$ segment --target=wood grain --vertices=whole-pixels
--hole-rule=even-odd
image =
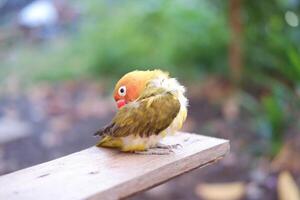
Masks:
[[[164,143],[169,144],[180,144],[183,146],[175,149],[173,154],[167,155],[140,155],[129,153],[121,153],[115,150],[102,148],[93,147],[58,159],[15,172],[7,175],[0,176],[0,199],[20,199],[24,200],[29,199],[65,199],[116,199],[123,198],[156,185],[198,167],[206,165],[224,156],[229,150],[229,142],[226,140],[186,133],[179,133],[175,136],[166,138]]]

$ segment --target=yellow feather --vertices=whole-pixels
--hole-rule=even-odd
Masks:
[[[181,117],[179,118],[181,118],[180,123],[178,127],[180,130],[182,128],[183,124],[185,121],[187,117],[187,110],[183,110],[180,114]]]
[[[147,103],[147,108],[149,108],[153,102],[154,98],[152,97],[150,98],[149,99]]]
[[[100,140],[96,146],[101,147],[99,146],[105,147],[120,148],[123,146],[123,143],[121,139],[119,138],[115,138],[108,136],[106,136],[104,137]]]
[[[126,152],[141,151],[143,151],[147,149],[145,145],[143,144],[135,144],[131,145],[123,146],[121,148],[121,151]]]
[[[160,134],[162,137],[162,138],[166,136],[167,134],[167,130],[166,132],[165,130],[160,133]]]

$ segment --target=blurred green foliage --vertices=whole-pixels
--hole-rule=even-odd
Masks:
[[[135,69],[161,68],[172,72],[176,75],[188,80],[201,77],[205,72],[222,74],[226,76],[230,73],[228,65],[228,46],[230,38],[228,20],[228,2],[218,0],[214,1],[201,0],[177,1],[165,0],[159,1],[117,0],[103,1],[90,0],[88,1],[75,1],[76,5],[82,9],[82,15],[77,24],[79,31],[65,34],[65,31],[56,38],[38,45],[27,43],[21,45],[10,42],[15,59],[4,59],[2,64],[8,68],[12,68],[25,76],[31,76],[35,79],[51,79],[58,80],[85,76],[104,77],[118,77],[126,72]],[[276,78],[291,85],[298,84],[300,77],[299,57],[300,49],[300,29],[288,25],[285,20],[285,11],[290,10],[299,13],[299,3],[292,1],[284,1],[280,0],[255,2],[246,0],[242,2],[241,14],[243,25],[244,70],[243,74],[246,84],[251,80],[259,85],[267,85],[271,83],[265,80]],[[28,71],[34,72],[28,75]]]
[[[260,94],[261,104],[262,109],[254,115],[260,120],[260,129],[258,132],[268,136],[271,142],[270,155],[276,155],[279,151],[284,141],[286,133],[288,133],[290,127],[298,123],[296,119],[298,117],[295,111],[298,107],[296,105],[299,101],[296,93],[299,87],[300,75],[300,29],[297,27],[292,27],[286,22],[285,15],[287,11],[292,11],[299,16],[300,10],[300,1],[284,1],[280,0],[272,1],[255,1],[245,0],[243,2],[244,40],[244,49],[245,53],[244,68],[244,85],[252,85],[258,90],[263,90]]]
[[[91,12],[95,17],[94,23],[88,24],[80,38],[78,49],[88,57],[90,70],[99,74],[117,75],[121,75],[131,70],[138,69],[161,68],[173,72],[184,77],[188,77],[193,76],[198,78],[200,71],[225,71],[226,67],[226,52],[228,37],[228,29],[226,25],[226,16],[225,12],[220,12],[220,8],[207,1],[190,1],[186,2],[165,0],[166,1],[116,1],[113,3],[101,3],[101,11],[97,10]]]
[[[286,124],[286,120],[285,116],[286,112],[284,112],[284,108],[285,104],[282,104],[284,103],[279,101],[283,98],[281,98],[278,93],[279,91],[278,90],[273,93],[275,94],[268,95],[263,97],[262,102],[265,114],[265,118],[266,122],[269,127],[270,133],[271,148],[270,150],[272,155],[276,155],[278,153],[283,142],[283,135],[285,130],[283,129],[287,128]]]
[[[26,68],[25,73],[32,69],[34,79],[61,79],[86,76],[103,77],[117,77],[133,69],[142,69],[161,68],[172,72],[179,76],[189,79],[199,78],[204,71],[227,73],[227,56],[228,30],[226,13],[224,9],[222,1],[209,2],[204,0],[176,1],[167,0],[159,1],[90,1],[77,1],[84,11],[79,23],[79,31],[70,38],[61,35],[56,39],[45,42],[41,45],[28,47],[27,45],[17,51],[18,60],[13,63],[8,61],[7,65],[11,66],[15,65],[16,71]]]
[[[267,76],[273,79],[278,79],[285,83],[293,85],[297,83],[300,79],[299,72],[300,64],[299,52],[300,54],[300,29],[297,27],[293,27],[289,26],[285,19],[285,15],[287,11],[293,11],[299,15],[300,11],[300,3],[297,1],[284,1],[280,0],[272,1],[262,1],[256,2],[249,0],[243,1],[244,40],[245,60],[245,71],[244,75],[248,80],[253,76],[263,77],[260,79],[255,79],[261,84],[267,84],[264,77]]]

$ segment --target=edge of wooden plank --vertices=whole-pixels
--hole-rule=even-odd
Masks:
[[[89,197],[88,199],[94,199],[92,200],[101,199],[120,199],[131,196],[144,190],[152,188],[176,177],[184,174],[192,170],[199,168],[205,167],[211,164],[215,163],[220,160],[229,153],[230,147],[229,140],[222,139],[203,136],[204,137],[221,140],[224,142],[205,150],[190,156],[166,165],[157,169],[137,178],[118,185],[105,191],[102,191]],[[153,178],[151,180],[145,179],[145,175]],[[140,190],[134,190],[131,188],[136,188],[137,186]],[[193,160],[199,160],[198,163],[191,161]],[[207,154],[207,152],[211,152],[211,154]],[[163,171],[169,171],[167,173]],[[174,166],[176,167],[171,167],[171,165]]]

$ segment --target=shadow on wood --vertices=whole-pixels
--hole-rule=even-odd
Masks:
[[[180,133],[175,136],[166,138],[164,143],[169,144],[180,144],[183,146],[175,149],[173,154],[167,155],[142,155],[127,153],[122,153],[116,150],[92,147],[88,149],[51,161],[9,174],[0,177],[0,199],[78,199],[117,199],[126,197],[138,192],[162,183],[174,177],[199,167],[212,163],[221,158],[229,151],[229,142],[226,140],[186,133]]]

